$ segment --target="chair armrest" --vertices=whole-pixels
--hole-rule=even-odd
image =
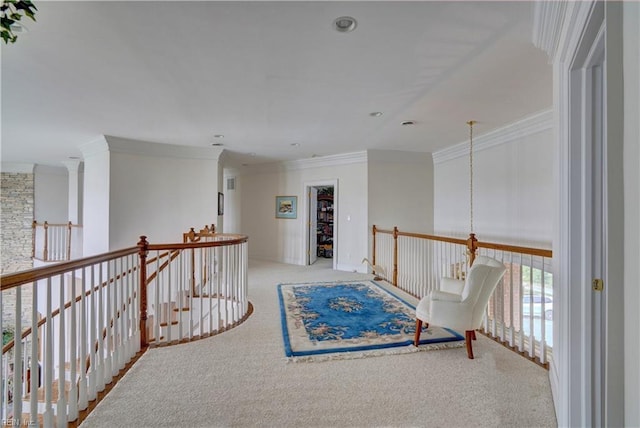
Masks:
[[[440,285],[440,291],[456,294],[461,294],[465,284],[465,281],[447,277],[442,277]]]
[[[451,328],[458,331],[464,331],[471,329],[472,311],[468,304],[445,301],[433,301],[432,299],[429,310],[430,314],[429,322],[433,324]]]
[[[453,302],[457,303],[461,302],[461,295],[459,294],[450,293],[441,291],[434,290],[431,294],[431,300],[434,301],[442,301]]]

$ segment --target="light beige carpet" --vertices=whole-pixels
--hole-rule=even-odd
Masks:
[[[326,261],[307,267],[251,261],[249,271],[250,298],[256,311],[243,325],[217,336],[192,343],[148,351],[83,423],[82,427],[212,427],[235,426],[302,427],[407,427],[411,426],[448,427],[529,427],[556,426],[547,371],[480,335],[474,345],[475,360],[468,359],[464,348],[347,360],[301,363],[287,363],[283,350],[276,285],[281,282],[343,280],[368,278],[372,275],[332,271]]]

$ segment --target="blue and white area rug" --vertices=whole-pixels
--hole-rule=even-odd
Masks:
[[[422,330],[420,343],[428,346],[413,347],[415,329],[415,306],[408,301],[415,299],[397,289],[372,281],[295,284],[279,284],[278,289],[285,354],[293,361],[315,361],[327,359],[356,358],[378,355],[403,353],[464,346],[464,337],[450,329],[433,326]]]

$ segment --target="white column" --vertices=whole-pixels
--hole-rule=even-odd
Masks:
[[[81,190],[80,185],[79,174],[80,166],[82,162],[78,159],[72,159],[72,160],[61,162],[67,167],[68,173],[68,221],[70,221],[74,224],[79,224],[81,220],[81,214],[80,194]]]

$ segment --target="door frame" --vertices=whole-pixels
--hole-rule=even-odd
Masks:
[[[576,2],[569,6],[554,63],[554,100],[558,137],[556,173],[558,206],[554,246],[554,262],[556,277],[554,288],[561,310],[555,317],[554,336],[559,338],[551,365],[550,378],[560,426],[624,426],[624,348],[622,332],[624,327],[623,300],[624,217],[623,208],[622,145],[623,115],[621,17],[621,6],[610,2]],[[604,57],[603,78],[604,91],[601,99],[593,97],[592,66],[600,53]],[[585,112],[603,112],[601,155],[594,152],[590,137],[594,126],[593,117]],[[593,292],[591,283],[595,273],[604,276],[604,292]],[[603,210],[594,209],[593,192],[601,192]],[[602,191],[596,188],[592,179],[594,173],[601,174]],[[602,269],[598,272],[593,262],[595,256]],[[596,236],[597,226],[603,230],[600,236]]]
[[[305,252],[303,265],[309,265],[309,257],[307,252],[312,250],[309,248],[310,242],[309,236],[310,232],[310,218],[309,205],[310,207],[309,192],[311,187],[332,186],[334,189],[334,199],[333,203],[334,211],[333,234],[333,255],[332,259],[333,269],[337,269],[339,249],[339,236],[338,232],[339,214],[339,206],[338,179],[329,179],[325,180],[311,181],[304,182],[304,187],[303,191],[304,199],[303,209],[304,221],[302,222],[303,226],[303,248]]]

